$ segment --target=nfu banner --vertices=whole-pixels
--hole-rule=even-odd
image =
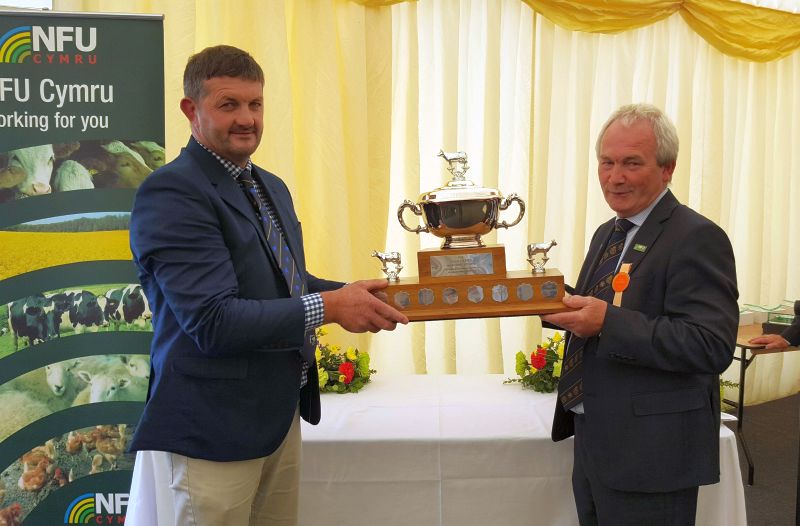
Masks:
[[[0,524],[123,524],[134,458],[124,452],[142,409],[150,377],[149,350],[152,332],[150,306],[137,281],[128,242],[129,217],[135,191],[152,170],[164,164],[163,27],[162,16],[86,14],[12,11],[0,13]]]

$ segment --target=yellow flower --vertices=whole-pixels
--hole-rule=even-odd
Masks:
[[[316,330],[317,336],[324,336],[327,334],[327,330],[326,330],[322,327],[318,327]]]
[[[357,360],[358,352],[355,348],[351,347],[348,347],[346,354],[347,359],[351,361],[355,361]]]
[[[315,351],[315,357],[317,362],[319,362],[321,360],[322,356],[322,352],[320,348],[318,346]]]
[[[338,378],[338,382],[340,383],[344,383],[346,379],[345,375],[340,374]]]
[[[558,343],[557,351],[556,351],[560,359],[563,359],[564,351],[564,342],[562,341]]]
[[[337,345],[333,345],[332,347],[331,345],[331,351],[335,353],[339,353],[341,350],[341,346]]]
[[[552,339],[553,339],[553,341],[557,343],[561,341],[562,339],[561,333],[559,332],[555,332],[555,333]]]
[[[553,377],[555,378],[559,378],[561,374],[562,365],[562,361],[558,361],[553,364]]]

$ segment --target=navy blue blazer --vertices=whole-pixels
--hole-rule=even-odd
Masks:
[[[631,263],[630,284],[623,293],[620,308],[609,304],[600,335],[589,339],[584,347],[582,368],[585,417],[585,443],[590,455],[588,464],[606,486],[622,491],[665,492],[718,482],[720,406],[719,376],[732,362],[738,326],[738,294],[733,250],[726,234],[717,225],[682,204],[668,190],[639,229],[623,257],[623,263]],[[576,286],[576,294],[584,294],[602,248],[614,225],[613,219],[599,227],[593,237]],[[573,435],[573,414],[557,402],[553,426],[553,440],[560,440]]]
[[[302,299],[290,297],[286,283],[275,261],[252,205],[221,163],[192,139],[175,160],[153,172],[138,189],[131,217],[130,236],[134,262],[153,313],[154,336],[151,348],[151,375],[146,406],[131,443],[130,450],[160,450],[208,460],[229,461],[256,458],[271,454],[283,441],[299,403],[302,417],[315,425],[320,419],[319,388],[314,356],[315,343],[305,335]],[[318,279],[306,271],[301,229],[288,189],[280,178],[254,165],[253,175],[262,183],[273,202],[288,245],[311,293],[340,288],[342,283]],[[301,355],[311,364],[307,385],[300,391]]]

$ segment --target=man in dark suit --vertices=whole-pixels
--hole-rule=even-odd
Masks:
[[[580,525],[694,525],[699,485],[718,483],[720,406],[718,376],[732,361],[738,321],[737,290],[734,257],[731,244],[721,228],[677,201],[668,188],[677,160],[678,138],[672,122],[656,107],[641,104],[622,107],[613,114],[601,130],[596,146],[599,180],[605,199],[617,217],[601,225],[594,234],[576,285],[576,294],[563,300],[573,310],[541,317],[544,321],[569,330],[552,431],[554,441],[575,435],[573,486]]]
[[[791,325],[790,325],[779,334],[766,334],[750,339],[749,343],[765,345],[765,349],[783,349],[792,346],[796,346],[800,345],[800,300],[796,300],[794,306],[795,316]]]
[[[387,280],[362,281],[347,285],[317,278],[306,270],[300,225],[287,188],[281,179],[251,163],[250,158],[259,144],[263,127],[263,70],[247,52],[228,46],[215,46],[190,57],[184,75],[184,94],[179,106],[191,123],[192,138],[175,160],[152,173],[138,190],[131,219],[131,246],[139,276],[153,311],[152,369],[147,403],[131,444],[131,450],[158,455],[170,471],[176,525],[296,525],[300,453],[300,417],[315,425],[321,419],[314,329],[324,323],[337,323],[351,332],[391,330],[408,319],[376,297]],[[135,516],[138,502],[135,482],[128,513]]]

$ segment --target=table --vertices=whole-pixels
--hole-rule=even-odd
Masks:
[[[745,386],[746,369],[758,355],[784,352],[797,351],[798,347],[791,347],[779,349],[765,349],[764,345],[750,344],[749,340],[762,334],[762,324],[752,324],[738,327],[736,346],[739,351],[739,356],[734,355],[734,360],[739,361],[740,367],[738,401],[725,400],[725,402],[737,408],[737,435],[742,446],[748,465],[748,485],[754,485],[754,464],[742,430],[743,426]],[[797,484],[800,492],[800,477]],[[751,355],[748,359],[748,350]]]
[[[318,426],[303,425],[303,461],[300,498],[300,525],[309,526],[324,524],[400,526],[446,526],[525,525],[572,526],[578,524],[571,487],[572,439],[555,443],[549,437],[556,395],[522,390],[518,384],[503,385],[504,375],[390,376],[376,375],[372,383],[356,395],[322,395],[323,422]],[[722,425],[720,429],[721,483],[700,488],[697,524],[746,525],[745,503],[734,432]],[[143,477],[153,489],[149,506],[153,515],[141,524],[171,526],[169,492],[164,467],[153,464],[152,458],[140,452],[134,477]]]

